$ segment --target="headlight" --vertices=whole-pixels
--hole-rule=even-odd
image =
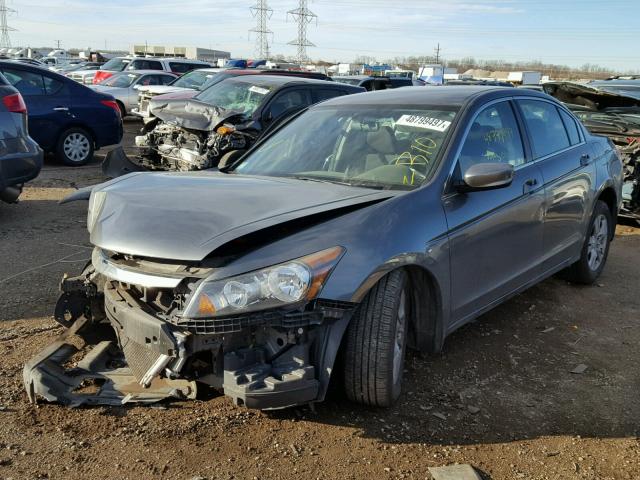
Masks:
[[[87,224],[87,228],[90,234],[91,233],[103,208],[106,197],[106,192],[99,191],[97,192],[92,192],[90,197],[88,209]]]
[[[207,318],[244,313],[280,307],[310,301],[317,297],[331,272],[345,251],[342,247],[334,247],[329,249],[278,265],[223,280],[205,280],[199,285],[184,311],[185,318]]]

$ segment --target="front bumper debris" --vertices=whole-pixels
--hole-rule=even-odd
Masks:
[[[148,171],[149,170],[131,161],[127,156],[122,147],[118,147],[106,154],[105,159],[102,164],[102,170],[104,175],[109,178],[116,178],[134,172]]]
[[[23,380],[30,402],[37,403],[39,398],[51,402],[58,402],[71,407],[83,405],[110,405],[114,406],[130,403],[154,403],[168,398],[187,399],[195,399],[197,391],[195,382],[155,377],[148,388],[143,387],[127,365],[122,353],[117,347],[114,336],[108,325],[91,323],[83,316],[52,343],[29,361],[23,368]],[[92,347],[81,361],[71,368],[65,368],[78,353]]]
[[[65,276],[61,284],[62,293],[56,308],[56,318],[67,330],[25,365],[23,374],[25,386],[31,403],[41,399],[70,406],[89,405],[119,405],[132,402],[151,403],[171,398],[195,399],[198,385],[214,389],[230,397],[236,405],[265,410],[279,409],[323,400],[330,380],[330,374],[340,340],[354,307],[352,303],[317,300],[308,310],[291,312],[283,311],[256,312],[236,317],[191,321],[153,309],[163,302],[162,288],[154,287],[144,288],[144,295],[136,286],[106,277],[119,273],[96,270],[95,264],[89,264],[78,277]],[[157,266],[128,259],[124,264],[116,263],[118,268],[139,268],[138,281],[143,273],[148,276]]]

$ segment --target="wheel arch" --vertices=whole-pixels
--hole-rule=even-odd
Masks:
[[[397,269],[402,269],[407,273],[411,296],[411,335],[409,339],[411,347],[428,353],[435,353],[441,351],[444,341],[444,315],[442,290],[435,274],[425,266],[419,263],[394,264],[391,269],[388,263],[384,269],[379,270],[369,277],[356,292],[353,299],[354,303],[360,303],[373,287],[384,277]]]
[[[613,186],[609,185],[605,185],[597,196],[596,201],[603,201],[608,207],[612,217],[614,224],[611,229],[611,238],[613,238],[615,231],[615,223],[617,222],[618,210],[618,200],[617,195]]]

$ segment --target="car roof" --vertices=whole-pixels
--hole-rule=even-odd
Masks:
[[[371,76],[365,75],[335,75],[333,80],[340,81],[335,79],[359,80],[366,80],[376,78]]]
[[[337,85],[333,82],[329,82],[325,80],[321,80],[296,76],[278,75],[241,75],[224,81],[229,81],[251,83],[260,83],[266,85],[280,86],[297,83],[302,84],[320,84],[324,86],[333,86],[343,88],[343,85]]]
[[[483,86],[458,86],[454,87],[438,86],[426,87],[422,86],[382,90],[355,95],[351,95],[328,100],[321,105],[390,105],[453,106],[460,107],[472,99],[476,99],[484,96],[496,98],[514,96],[528,96],[550,99],[548,95],[532,90],[524,91],[520,89],[505,87]]]

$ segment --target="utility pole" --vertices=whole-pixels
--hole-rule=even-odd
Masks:
[[[440,57],[440,53],[441,49],[440,48],[440,44],[438,43],[436,48],[434,49],[435,53],[435,63],[438,64],[439,64]]]
[[[6,6],[5,0],[0,0],[0,48],[11,48],[11,41],[9,35],[9,31],[15,31],[15,29],[8,26],[7,21],[7,14],[16,12],[12,9],[11,9]]]
[[[310,10],[307,6],[308,2],[307,0],[299,0],[299,8],[289,11],[288,14],[295,18],[295,20],[298,24],[298,38],[288,43],[290,45],[294,45],[298,47],[297,54],[297,61],[302,63],[308,60],[306,49],[308,47],[314,47],[316,46],[307,39],[307,27],[314,19],[317,25],[317,15]]]
[[[60,49],[61,47],[61,40],[55,40],[55,41],[57,45],[57,49]]]
[[[267,20],[271,18],[273,11],[268,5],[267,0],[257,0],[256,4],[250,8],[253,17],[256,18],[257,23],[255,28],[248,31],[251,33],[256,33],[255,55],[259,59],[268,59],[269,55],[269,50],[268,35],[274,33],[267,28]]]

